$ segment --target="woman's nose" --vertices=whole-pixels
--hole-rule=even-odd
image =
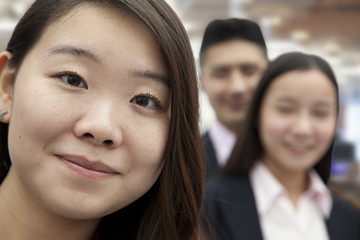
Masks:
[[[81,117],[76,123],[74,127],[74,132],[76,136],[83,139],[96,145],[102,145],[110,147],[116,147],[122,144],[123,137],[122,130],[120,124],[119,118],[115,116],[116,114],[115,110],[113,110],[111,106],[107,106],[103,104],[100,108],[92,108],[85,111],[84,112]]]
[[[295,119],[295,123],[293,127],[294,132],[298,135],[302,135],[303,136],[311,134],[312,130],[312,120],[309,114],[303,113]]]

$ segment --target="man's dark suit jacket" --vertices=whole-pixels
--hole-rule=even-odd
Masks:
[[[212,228],[211,239],[224,240],[263,240],[261,229],[256,207],[255,199],[248,175],[235,178],[228,178],[224,177],[218,178],[208,181],[206,186],[205,201],[205,220],[207,216],[209,223]],[[333,205],[330,217],[326,222],[327,229],[329,234],[330,240],[360,240],[360,211],[351,205],[334,197],[333,198]]]
[[[214,177],[219,169],[218,161],[216,157],[216,153],[215,149],[208,132],[207,132],[202,136],[203,148],[203,154],[204,164],[206,168],[206,176],[207,178],[211,178]]]

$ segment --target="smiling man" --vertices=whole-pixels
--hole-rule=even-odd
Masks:
[[[254,90],[268,64],[266,45],[260,27],[256,23],[246,19],[242,19],[230,18],[232,19],[215,20],[209,23],[205,31],[200,51],[200,61],[201,71],[200,75],[201,89],[207,94],[209,101],[215,112],[216,116],[216,120],[210,127],[204,136],[204,146],[206,170],[207,177],[211,177],[215,175],[219,167],[224,166],[231,152],[236,140],[235,134],[246,116],[247,110]]]

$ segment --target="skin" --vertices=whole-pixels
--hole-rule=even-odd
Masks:
[[[306,180],[307,173],[321,158],[329,148],[334,137],[336,127],[337,111],[336,91],[335,88],[326,75],[316,69],[302,71],[292,71],[279,76],[273,82],[267,91],[260,109],[260,119],[259,123],[260,131],[260,135],[264,149],[264,154],[262,158],[265,164],[274,175],[287,190],[295,206],[299,196],[306,190]]]
[[[231,40],[211,46],[206,50],[204,60],[202,64],[202,72],[200,77],[201,81],[201,88],[207,95],[210,103],[215,112],[217,119],[226,127],[230,130],[236,133],[239,126],[244,119],[254,90],[258,83],[267,65],[267,60],[261,48],[252,42],[240,40]]]
[[[1,82],[1,108],[10,111],[2,121],[9,122],[9,149],[13,165],[0,188],[0,235],[10,239],[88,239],[101,217],[123,208],[137,199],[150,189],[160,174],[163,164],[163,155],[167,142],[170,117],[170,91],[167,80],[167,68],[159,46],[149,31],[138,21],[126,13],[118,10],[85,4],[67,14],[47,28],[38,42],[25,58],[14,83],[14,71],[6,67],[6,63],[11,56],[10,52],[3,53],[0,58]]]

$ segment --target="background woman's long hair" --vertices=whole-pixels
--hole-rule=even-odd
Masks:
[[[128,206],[104,218],[100,224],[97,232],[100,239],[121,239],[176,240],[197,239],[198,231],[198,223],[200,216],[203,195],[204,175],[202,164],[198,124],[198,89],[196,77],[195,63],[188,37],[184,28],[177,16],[164,0],[37,0],[18,23],[8,44],[7,50],[13,53],[13,58],[9,61],[9,66],[18,69],[26,55],[37,42],[48,25],[55,21],[82,3],[91,3],[118,9],[129,13],[138,19],[150,30],[161,47],[168,66],[171,92],[171,116],[168,143],[164,155],[165,163],[159,178],[151,189],[142,197]],[[11,164],[8,152],[7,140],[8,124],[0,124],[0,154],[1,159],[0,170],[0,183],[5,178]]]
[[[337,96],[337,112],[339,112],[339,106],[338,85],[334,74],[329,64],[323,59],[314,55],[310,55],[298,52],[294,52],[290,53],[287,53],[280,56],[270,63],[262,78],[261,79],[253,97],[246,120],[239,130],[237,142],[227,164],[222,170],[220,174],[227,176],[237,176],[248,173],[255,163],[257,161],[262,157],[263,152],[263,148],[260,137],[258,125],[259,121],[259,112],[266,92],[274,80],[281,75],[291,71],[300,70],[318,69],[327,76],[335,88]],[[324,155],[314,167],[324,182],[327,183],[330,176],[334,139]]]

